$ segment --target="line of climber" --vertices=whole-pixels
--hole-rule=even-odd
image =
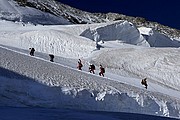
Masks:
[[[29,54],[32,56],[34,56],[35,50],[34,48],[29,48],[30,52]],[[52,62],[54,62],[54,55],[53,54],[49,54],[50,60]]]
[[[100,69],[99,75],[104,77],[105,69],[101,64],[100,65],[99,69]],[[95,65],[94,64],[90,64],[89,68],[89,72],[95,74]],[[145,78],[141,80],[141,84],[145,86],[146,90],[148,85],[147,82],[147,78]],[[77,68],[80,70],[82,70],[83,65],[81,59],[78,60],[78,64]],[[35,49],[33,48],[29,48],[30,51],[30,55],[33,56],[34,56]],[[53,54],[49,54],[50,60],[52,62],[54,62],[54,55]]]
[[[95,74],[95,65],[94,64],[90,64],[89,68],[89,72]],[[100,66],[100,70],[99,75],[104,77],[105,70],[104,66],[103,68],[101,64]],[[77,68],[80,70],[82,70],[83,65],[81,61],[81,59],[78,60],[78,64]],[[35,50],[34,48],[29,48],[30,52],[29,54],[32,56],[34,56]],[[53,54],[49,54],[50,60],[52,62],[54,62],[54,55]]]
[[[100,69],[99,75],[104,77],[105,69],[101,64],[100,65],[99,69]],[[90,64],[89,68],[89,72],[95,74],[95,65],[94,64]],[[141,80],[141,84],[145,86],[146,90],[148,85],[147,82],[147,78],[145,78]],[[76,67],[80,70],[82,70],[83,65],[81,59],[79,59],[78,62],[78,66]]]
[[[89,72],[95,74],[95,70],[96,68],[94,64],[90,64],[89,67]],[[99,75],[104,77],[105,69],[101,64],[100,65],[99,69],[100,69]],[[83,65],[81,59],[78,60],[78,65],[77,66],[78,70],[82,70]]]

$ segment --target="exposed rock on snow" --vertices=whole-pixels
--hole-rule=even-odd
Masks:
[[[58,17],[49,13],[43,12],[34,8],[30,7],[19,6],[14,0],[1,0],[0,3],[0,19],[5,20],[22,22],[26,23],[39,24],[70,24],[72,23],[62,17]]]

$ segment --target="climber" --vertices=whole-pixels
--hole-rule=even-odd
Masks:
[[[54,62],[54,55],[53,54],[49,54],[50,58],[50,61],[53,62]]]
[[[30,52],[30,55],[33,56],[34,56],[35,49],[33,48],[29,48]]]
[[[90,64],[89,68],[89,72],[95,74],[95,65],[94,64]]]
[[[145,79],[142,79],[141,84],[145,86],[146,90],[147,89],[147,85],[148,87],[147,82],[147,78],[143,78]]]
[[[100,65],[100,70],[99,74],[101,77],[101,74],[104,78],[105,69],[106,68],[102,67],[101,63]]]
[[[78,67],[77,65],[78,70],[82,70],[83,65],[80,59],[78,61]]]

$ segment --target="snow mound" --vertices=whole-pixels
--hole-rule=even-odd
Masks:
[[[141,27],[137,29],[141,32],[140,33],[144,36],[144,39],[145,37],[148,43],[149,43],[151,47],[179,47],[180,45],[180,41],[178,40],[172,39],[168,37],[167,36],[160,33],[156,31],[152,30],[152,28]]]
[[[33,31],[24,33],[20,36],[21,40],[21,42],[20,44],[22,48],[26,49],[30,47],[32,47],[36,48],[37,51],[45,53],[50,53],[59,56],[69,58],[79,58],[84,57],[82,58],[88,57],[95,48],[95,46],[96,46],[94,42],[89,40],[89,39],[78,37],[80,36],[76,36],[69,34],[71,33],[66,33],[62,31],[52,30],[44,30],[42,31]],[[29,37],[30,36],[32,37]]]
[[[5,45],[11,46],[27,50],[30,48],[34,47],[37,52],[40,52],[50,54],[55,54],[53,55],[69,58],[85,58],[90,56],[93,50],[94,51],[96,49],[96,45],[93,41],[86,38],[83,38],[79,36],[74,35],[70,33],[65,32],[61,30],[48,29],[44,28],[42,30],[36,29],[38,30],[34,30],[38,27],[34,26],[26,26],[24,31],[20,30],[14,31],[9,32],[9,35],[3,32],[2,33],[0,36],[4,36],[0,43],[3,43]],[[35,27],[35,29],[33,30],[29,30],[28,28],[30,27]]]
[[[81,35],[82,36],[86,37],[93,40],[97,42],[101,41],[105,42],[106,41],[112,41],[117,40],[126,43],[135,45],[148,46],[149,46],[148,42],[144,38],[134,26],[130,23],[126,21],[119,21],[121,22],[116,22],[109,25],[104,26],[102,27],[98,27],[94,29],[88,29],[84,31]]]

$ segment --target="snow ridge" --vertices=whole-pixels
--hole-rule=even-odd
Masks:
[[[34,106],[49,107],[70,108],[91,110],[106,111],[115,111],[151,114],[155,115],[172,116],[179,117],[179,110],[180,102],[178,99],[174,101],[169,96],[158,93],[145,91],[141,89],[117,82],[108,80],[108,79],[92,75],[85,72],[78,71],[74,69],[70,69],[55,63],[53,64],[48,61],[34,57],[32,57],[14,52],[1,47],[0,50],[0,55],[2,56],[1,63],[1,87],[1,91],[0,95],[2,99],[1,105],[15,106],[14,105],[15,102],[17,106]],[[12,98],[14,102],[9,102]]]

